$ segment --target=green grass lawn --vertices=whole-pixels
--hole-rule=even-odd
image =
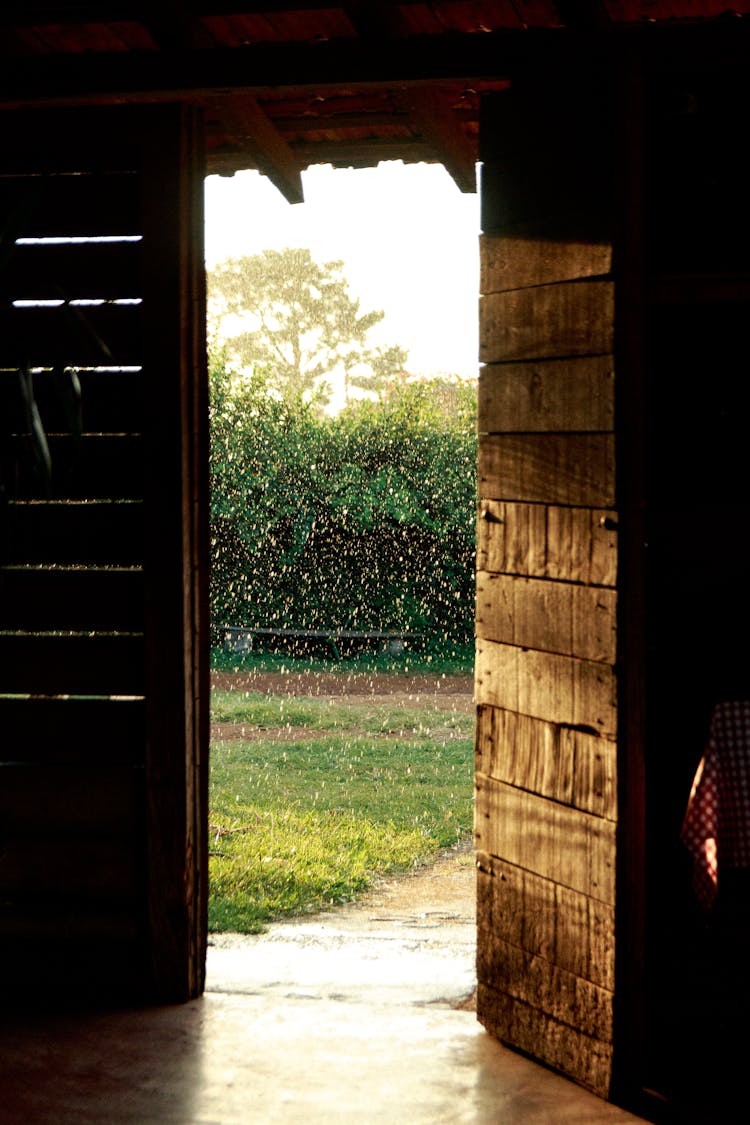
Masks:
[[[473,716],[429,708],[397,708],[382,702],[332,705],[324,700],[257,696],[245,693],[216,692],[213,699],[213,720],[239,722],[265,729],[287,728],[284,741],[260,736],[252,741],[217,741],[212,745],[210,812],[210,878],[209,928],[214,931],[258,932],[265,921],[349,901],[368,887],[376,875],[408,869],[470,833],[472,818]],[[305,728],[305,736],[294,740],[294,728]]]

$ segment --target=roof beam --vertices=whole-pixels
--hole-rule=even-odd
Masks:
[[[240,148],[245,151],[249,151],[259,170],[268,177],[290,204],[304,202],[300,160],[253,97],[228,97],[214,102],[212,106]]]
[[[436,89],[421,87],[409,90],[404,99],[411,119],[422,135],[429,143],[461,191],[465,193],[476,193],[476,157],[474,146],[469,138],[462,130],[445,97]]]
[[[184,3],[179,0],[168,0],[157,5],[150,5],[147,12],[138,18],[159,47],[167,49],[194,49],[215,47],[215,41],[204,24],[187,11]]]
[[[507,71],[525,67],[532,61],[541,66],[550,50],[555,55],[564,45],[565,33],[515,31],[482,35],[419,37],[391,42],[384,51],[382,41],[370,44],[361,40],[329,41],[312,44],[280,44],[270,43],[232,48],[139,52],[137,58],[127,53],[57,55],[6,57],[0,70],[0,105],[105,103],[123,98],[140,101],[187,100],[245,90],[258,94],[276,91],[281,87],[324,89],[357,88],[380,84],[460,79],[476,80],[509,76]]]
[[[392,37],[397,37],[404,32],[403,20],[399,16],[396,6],[382,3],[377,0],[346,0],[343,6],[347,16],[357,32],[362,36],[371,39],[387,40]]]
[[[563,22],[569,28],[595,28],[604,29],[613,27],[612,20],[602,0],[556,0],[556,6]]]
[[[11,108],[27,105],[71,105],[127,101],[197,100],[243,90],[258,96],[284,88],[334,90],[343,86],[354,89],[376,85],[413,85],[455,80],[475,81],[510,78],[547,69],[579,67],[585,74],[598,65],[610,65],[620,51],[637,49],[668,67],[681,68],[693,58],[703,66],[746,62],[750,43],[750,20],[737,20],[730,24],[706,22],[696,25],[653,25],[614,29],[607,32],[554,30],[500,31],[480,35],[419,37],[389,43],[387,51],[361,41],[324,42],[313,44],[262,44],[255,46],[155,52],[59,55],[5,57],[0,72],[0,107]]]

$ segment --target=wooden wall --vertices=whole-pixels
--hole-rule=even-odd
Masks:
[[[181,999],[201,991],[205,942],[205,859],[200,816],[205,807],[207,683],[199,652],[205,636],[206,451],[201,159],[192,115],[171,107],[144,111],[100,110],[13,114],[4,126],[0,173],[0,678],[0,945],[13,979],[28,995],[122,995]],[[50,452],[48,471],[40,462],[38,432]]]
[[[483,129],[479,427],[480,432],[477,579],[477,657],[476,840],[478,852],[478,1013],[491,1032],[605,1096],[610,1092],[613,1031],[615,875],[617,808],[617,524],[615,512],[614,369],[614,300],[607,131],[597,117],[606,99],[592,98],[590,89],[564,94],[540,85],[528,90],[519,85],[486,104]]]

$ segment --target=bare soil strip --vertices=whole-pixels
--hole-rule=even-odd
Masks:
[[[394,675],[382,673],[358,673],[346,674],[322,672],[249,672],[229,673],[213,672],[211,676],[211,689],[256,692],[271,695],[284,695],[308,697],[348,698],[353,702],[366,702],[378,697],[389,696],[391,702],[401,702],[442,708],[471,710],[474,681],[471,675],[458,676]],[[457,696],[464,697],[459,705]]]

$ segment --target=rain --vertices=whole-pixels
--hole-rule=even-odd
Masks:
[[[388,311],[365,303],[349,281],[345,258],[315,257],[309,248],[282,244],[218,259],[208,269],[210,407],[212,714],[209,925],[212,932],[259,932],[272,921],[341,906],[355,900],[385,876],[412,871],[448,852],[465,852],[472,822],[473,707],[471,694],[476,506],[476,379],[464,372],[416,369],[410,362],[411,343],[389,333]]]

